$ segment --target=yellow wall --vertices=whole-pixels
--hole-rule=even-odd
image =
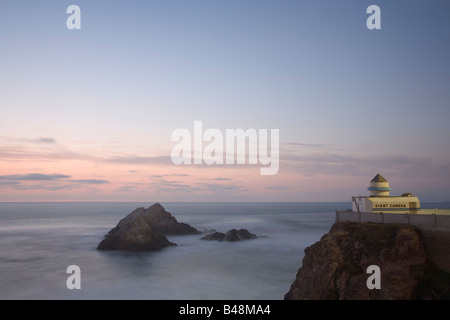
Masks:
[[[410,196],[412,197],[368,197],[367,200],[366,209],[371,209],[371,211],[365,211],[368,212],[404,213],[417,213],[417,210],[420,209],[420,203],[419,198]]]

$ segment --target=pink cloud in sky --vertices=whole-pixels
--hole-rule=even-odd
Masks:
[[[259,165],[174,165],[170,159],[170,152],[150,154],[127,153],[125,149],[115,152],[89,152],[74,151],[51,138],[10,140],[3,138],[0,153],[0,201],[223,201],[348,201],[352,195],[365,194],[368,182],[377,172],[382,171],[397,193],[412,192],[430,199],[443,201],[448,198],[448,181],[445,177],[450,174],[450,164],[426,158],[406,158],[398,156],[389,157],[364,155],[323,146],[294,143],[281,145],[280,154],[280,169],[277,175],[263,176],[259,174]]]

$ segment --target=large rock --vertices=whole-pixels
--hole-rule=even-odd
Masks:
[[[295,279],[284,299],[313,299],[317,300],[332,299],[351,299],[356,300],[365,299],[413,299],[418,298],[416,290],[424,274],[423,270],[426,265],[426,254],[418,233],[414,227],[404,224],[347,223],[337,222],[332,227],[329,232],[322,237],[320,241],[305,249],[303,265],[299,270]],[[368,289],[366,283],[369,276],[366,272],[369,265],[376,265],[380,267],[381,273],[381,289]]]
[[[200,239],[204,240],[208,240],[227,241],[232,241],[247,240],[257,238],[256,234],[251,233],[246,229],[231,229],[225,233],[219,232],[215,232],[211,234],[206,235]]]
[[[147,209],[143,208],[140,208],[134,211],[140,210],[139,211],[138,215],[142,215],[146,222],[158,231],[165,235],[181,235],[196,234],[200,234],[201,232],[186,223],[178,222],[174,216],[170,213],[165,210],[158,202]]]
[[[197,234],[201,232],[185,223],[180,223],[158,203],[156,203],[147,209],[143,208],[138,208],[124,218],[120,220],[116,227],[110,230],[103,240],[99,244],[97,249],[102,250],[128,250],[132,251],[153,250],[159,250],[165,247],[177,245],[168,240],[164,235],[176,235]]]
[[[420,230],[420,236],[428,259],[432,261],[442,270],[450,274],[450,232],[438,231],[424,230]]]

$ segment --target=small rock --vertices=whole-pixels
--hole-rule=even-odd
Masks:
[[[223,241],[225,238],[225,234],[220,232],[213,232],[215,233],[208,234],[201,238],[203,240],[208,240],[213,241],[211,240]]]
[[[253,239],[258,237],[255,234],[251,233],[246,229],[231,229],[225,233],[219,232],[215,232],[211,234],[206,235],[200,239],[204,240],[208,240],[227,241],[235,241]]]

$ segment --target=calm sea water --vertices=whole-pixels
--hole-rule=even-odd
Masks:
[[[103,237],[119,220],[138,207],[147,207],[154,203],[0,203],[0,299],[270,299],[283,299],[301,265],[305,248],[317,241],[334,223],[335,211],[350,208],[350,203],[160,203],[181,222],[189,223],[200,231],[214,229],[225,232],[232,228],[245,228],[261,237],[257,239],[232,243],[199,240],[202,235],[172,236],[167,238],[179,245],[156,252],[132,252],[98,251],[96,247]],[[65,272],[69,265],[78,265],[81,270],[81,290],[69,290],[65,284],[69,275]]]

